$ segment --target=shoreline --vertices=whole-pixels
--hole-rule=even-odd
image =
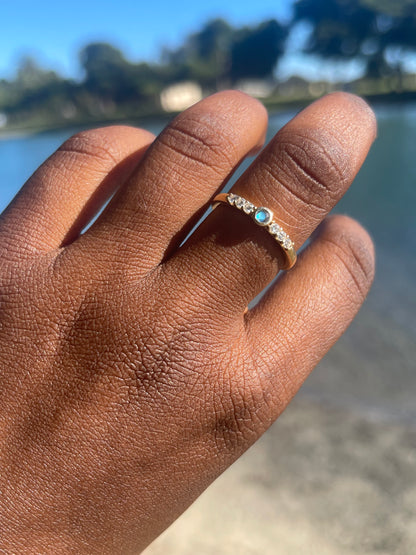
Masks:
[[[75,120],[58,122],[48,125],[38,125],[34,124],[25,126],[6,126],[0,129],[0,140],[23,136],[34,135],[58,131],[67,131],[91,128],[93,126],[104,126],[117,124],[138,123],[149,121],[153,122],[158,121],[166,123],[181,112],[166,112],[162,110],[157,110],[140,114],[136,112],[121,114],[118,117],[114,115],[110,117],[86,118]],[[259,99],[271,114],[277,113],[281,114],[295,110],[300,110],[320,97],[297,97],[290,100],[286,98],[276,97],[272,97],[265,99]],[[416,103],[416,91],[408,91],[399,93],[365,95],[361,95],[371,106],[393,105],[407,105]],[[356,91],[344,89],[344,92],[350,92],[357,95]]]

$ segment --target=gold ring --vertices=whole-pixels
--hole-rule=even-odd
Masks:
[[[212,202],[214,208],[220,203],[224,203],[240,210],[251,217],[256,224],[266,229],[269,233],[276,241],[282,249],[285,256],[285,264],[282,269],[288,270],[293,267],[296,262],[297,256],[293,242],[283,230],[279,224],[273,220],[273,213],[269,208],[256,206],[252,203],[241,196],[231,193],[221,193],[216,196]]]

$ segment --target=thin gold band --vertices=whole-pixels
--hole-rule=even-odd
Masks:
[[[285,256],[285,264],[282,269],[288,270],[293,267],[296,262],[297,257],[293,242],[277,222],[273,221],[273,213],[270,209],[263,207],[258,207],[241,196],[231,193],[220,193],[213,199],[212,204],[214,209],[219,203],[224,203],[240,210],[251,217],[258,225],[266,229],[269,233],[276,241],[282,249]]]

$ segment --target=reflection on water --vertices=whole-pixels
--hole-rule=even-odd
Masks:
[[[387,106],[376,109],[379,128],[378,137],[355,183],[339,204],[337,210],[354,216],[366,226],[375,240],[377,252],[377,272],[374,286],[364,307],[350,329],[319,366],[304,387],[304,394],[317,396],[336,402],[351,404],[379,414],[416,419],[415,399],[416,393],[416,216],[416,106]],[[62,131],[25,137],[18,137],[0,140],[0,210],[4,208],[24,182],[42,161],[56,149],[72,132]],[[294,113],[271,115],[270,122],[269,139]],[[145,127],[157,133],[163,126],[155,121],[151,126],[147,121]]]

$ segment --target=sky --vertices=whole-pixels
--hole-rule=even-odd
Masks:
[[[207,20],[221,16],[234,25],[254,25],[268,18],[276,18],[284,21],[290,19],[292,0],[147,0],[71,0],[67,1],[35,0],[0,0],[0,78],[13,78],[18,61],[24,55],[29,54],[35,56],[43,66],[56,70],[63,76],[81,78],[77,54],[83,46],[94,41],[106,41],[121,49],[130,61],[157,61],[163,46],[174,47],[180,44],[185,36],[199,29]],[[326,77],[334,72],[330,66],[323,66],[318,60],[306,60],[295,51],[280,66],[281,78],[295,73],[310,77]],[[342,71],[353,78],[359,69],[353,64],[348,67],[344,65]],[[291,50],[295,50],[299,41],[295,36]]]

